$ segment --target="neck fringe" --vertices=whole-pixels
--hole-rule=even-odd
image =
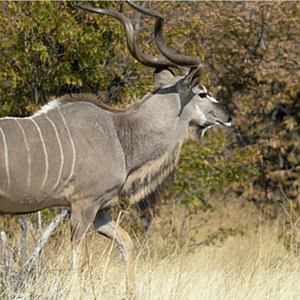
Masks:
[[[92,94],[67,94],[60,97],[56,100],[58,103],[62,104],[66,103],[85,102],[91,103],[100,108],[107,111],[116,113],[120,113],[125,112],[131,109],[135,109],[140,107],[139,106],[143,104],[147,99],[153,95],[152,93],[147,93],[143,98],[143,99],[137,102],[134,102],[128,105],[127,107],[123,108],[119,108],[113,107],[103,104],[99,98],[96,95]]]
[[[127,110],[127,108],[121,109],[123,108],[117,108],[106,105],[102,103],[101,102],[101,101],[96,95],[92,94],[67,94],[58,98],[57,101],[62,104],[65,103],[84,102],[86,102],[91,103],[100,108],[108,111],[115,112],[123,112]]]
[[[133,171],[128,177],[121,190],[121,195],[128,197],[131,204],[135,204],[139,202],[152,193],[159,187],[167,176],[171,174],[175,167],[177,165],[183,142],[189,138],[189,130],[186,130],[182,135],[178,142],[174,146],[171,150],[167,152],[158,158],[147,163],[141,167]]]

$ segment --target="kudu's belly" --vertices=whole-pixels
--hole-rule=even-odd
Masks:
[[[31,195],[27,195],[24,193],[22,197],[17,197],[11,193],[0,189],[0,213],[16,214],[23,213],[28,213],[38,211],[46,208],[60,206],[69,206],[69,204],[62,198],[56,200],[51,197],[39,197]]]

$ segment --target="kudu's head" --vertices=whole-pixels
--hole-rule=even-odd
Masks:
[[[155,18],[155,41],[158,48],[162,55],[158,57],[149,56],[140,52],[137,46],[137,30],[135,31],[132,24],[129,19],[119,12],[108,9],[104,9],[94,8],[83,5],[75,5],[78,7],[85,10],[114,17],[121,22],[124,28],[129,51],[134,58],[148,67],[155,68],[154,77],[155,86],[159,89],[154,93],[164,93],[163,90],[168,88],[173,87],[173,92],[178,94],[176,99],[180,99],[180,109],[177,116],[185,119],[189,124],[193,138],[198,138],[202,137],[205,131],[212,127],[227,127],[231,126],[228,115],[216,99],[212,97],[201,83],[201,78],[203,70],[203,66],[200,57],[181,55],[172,52],[167,46],[163,38],[162,30],[164,23],[164,19],[160,13],[137,5],[129,0],[125,0],[128,4],[141,13],[151,16]],[[174,68],[178,69],[182,75],[176,77],[170,68]]]

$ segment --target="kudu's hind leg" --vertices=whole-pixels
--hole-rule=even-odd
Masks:
[[[106,237],[112,239],[116,241],[121,252],[125,263],[126,273],[126,279],[127,291],[130,296],[133,296],[137,294],[134,275],[133,252],[133,243],[129,235],[126,231],[113,221],[109,213],[107,212],[102,212],[98,213],[94,221],[94,226],[96,231]]]

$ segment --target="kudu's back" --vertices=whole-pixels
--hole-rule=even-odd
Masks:
[[[57,101],[32,117],[26,118],[5,118],[0,120],[0,212],[17,213],[35,211],[52,206],[70,206],[72,201],[80,197],[87,198],[104,198],[111,198],[107,191],[111,190],[120,183],[124,168],[124,158],[110,114],[91,103],[78,101],[81,100],[76,98],[77,102],[64,103],[62,104]]]

